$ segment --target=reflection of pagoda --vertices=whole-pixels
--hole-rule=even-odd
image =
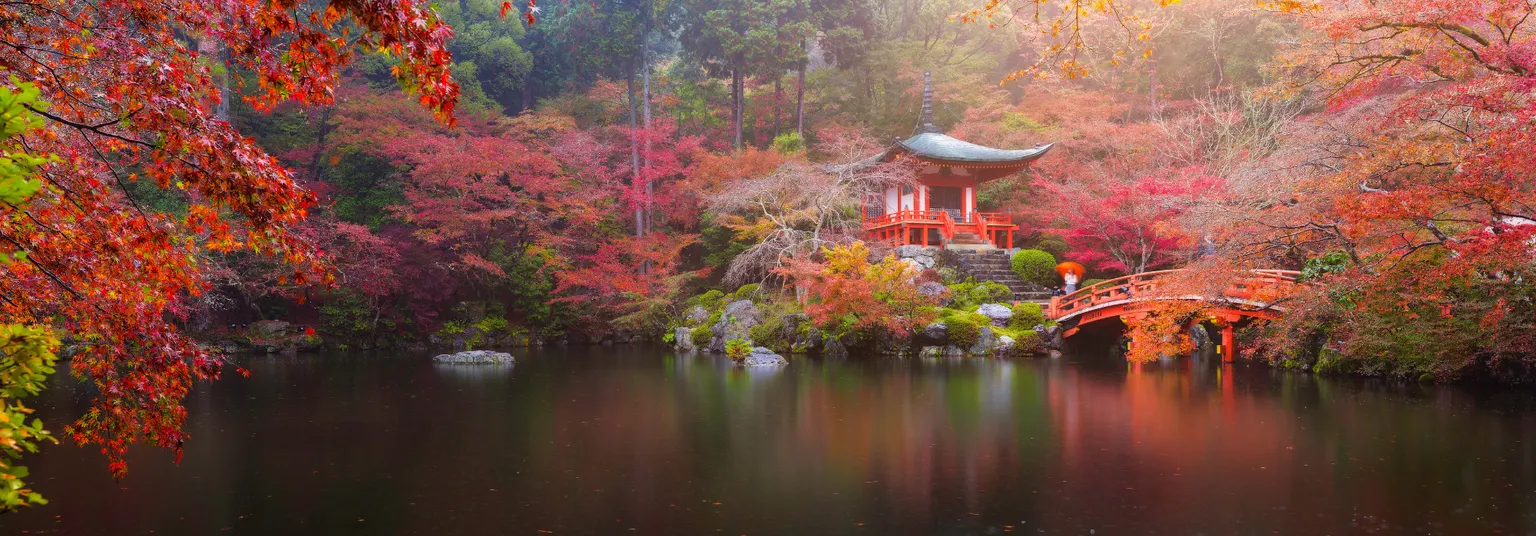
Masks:
[[[915,158],[920,166],[917,187],[905,186],[888,188],[883,195],[872,196],[866,203],[863,226],[867,240],[883,240],[897,245],[956,246],[966,249],[985,249],[1011,246],[1013,233],[1017,228],[1005,214],[976,212],[976,192],[982,183],[1014,174],[1045,154],[1053,145],[1047,145],[1021,150],[1004,150],[974,144],[942,134],[932,123],[932,76],[925,71],[921,123],[918,134],[904,140],[898,140],[879,158],[884,161],[900,158]]]

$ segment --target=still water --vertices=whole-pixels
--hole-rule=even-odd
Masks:
[[[250,378],[226,377],[188,399],[190,441],[179,466],[165,450],[135,450],[126,479],[113,482],[99,453],[65,443],[28,458],[35,488],[54,502],[0,518],[0,534],[168,535],[501,534],[817,535],[822,534],[1526,534],[1536,532],[1536,400],[1525,393],[1340,380],[1184,360],[1135,368],[1113,360],[796,360],[781,370],[740,371],[718,358],[677,356],[656,348],[600,348],[524,352],[513,367],[435,366],[421,356],[249,357]],[[61,376],[37,402],[54,430],[88,403],[83,389]]]

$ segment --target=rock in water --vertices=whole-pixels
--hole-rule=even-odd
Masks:
[[[751,340],[750,329],[762,323],[764,319],[762,312],[749,300],[738,300],[727,305],[724,309],[721,318],[711,328],[714,336],[711,341],[708,350],[715,353],[723,353],[727,341],[734,339]]]
[[[992,353],[998,342],[990,326],[983,326],[979,331],[977,341],[968,351],[969,354],[979,356],[988,355]]]
[[[751,353],[738,362],[739,366],[750,367],[777,366],[789,364],[784,358],[766,347],[754,347]]]
[[[434,357],[433,361],[437,363],[456,364],[511,364],[515,362],[514,357],[506,353],[481,350],[460,352],[452,354],[442,354]]]
[[[1004,327],[1007,326],[1013,314],[1012,309],[1006,305],[998,304],[986,304],[979,306],[976,312],[989,318],[994,326]]]
[[[948,326],[940,321],[926,326],[919,332],[916,337],[918,346],[944,346],[949,343]]]
[[[692,340],[691,330],[686,327],[678,327],[674,329],[674,345],[675,349],[681,352],[691,352],[697,349]]]

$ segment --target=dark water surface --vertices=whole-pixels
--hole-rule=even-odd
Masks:
[[[1100,360],[798,360],[779,371],[742,371],[710,357],[679,357],[655,348],[596,348],[521,353],[516,367],[435,366],[422,357],[263,357],[243,360],[254,374],[206,385],[187,401],[192,437],[180,466],[164,450],[135,450],[127,479],[113,482],[99,453],[65,444],[28,458],[34,484],[53,504],[0,517],[0,532],[123,535],[538,534],[795,535],[838,534],[1529,534],[1536,530],[1536,405],[1526,393],[1334,380],[1253,368],[1224,369],[1189,360],[1137,368]],[[37,402],[53,429],[86,406],[83,390],[61,376]]]

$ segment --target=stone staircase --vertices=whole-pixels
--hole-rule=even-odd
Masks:
[[[959,254],[963,264],[971,276],[975,277],[977,281],[989,281],[1001,284],[1013,290],[1015,301],[1048,301],[1050,297],[1050,289],[1020,279],[1011,269],[1011,258],[1007,251],[989,246],[985,249],[962,249],[950,247]],[[957,233],[955,244],[961,235]]]

